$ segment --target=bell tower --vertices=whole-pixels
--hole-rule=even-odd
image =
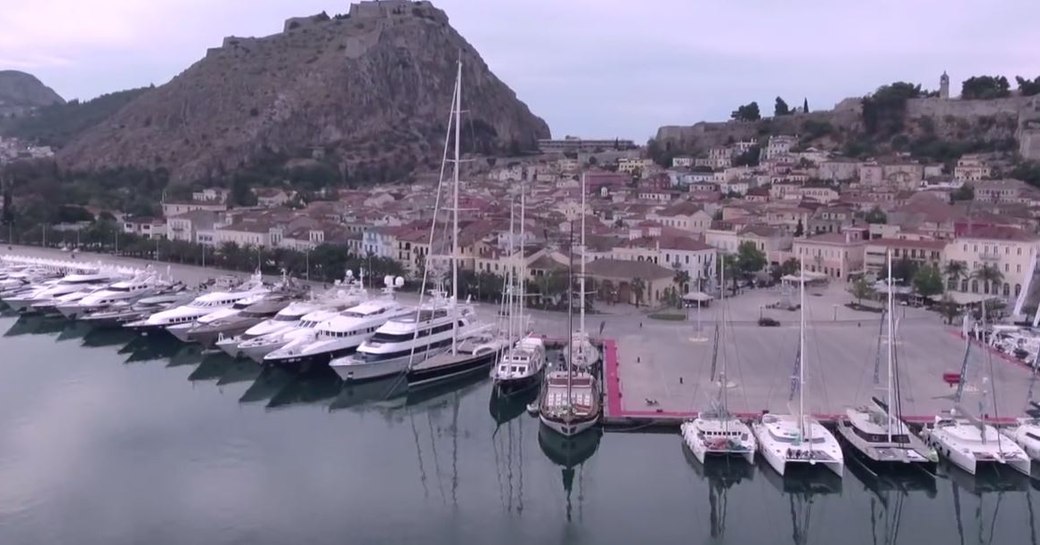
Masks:
[[[941,99],[949,99],[949,78],[948,74],[944,71],[940,78],[940,86],[939,95]]]

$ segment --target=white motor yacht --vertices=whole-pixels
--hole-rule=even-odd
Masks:
[[[932,426],[922,429],[922,438],[942,456],[971,475],[975,475],[979,465],[1008,466],[1026,475],[1030,475],[1031,463],[1025,451],[1014,441],[1000,433],[995,427],[970,416],[966,412],[952,409],[946,413],[936,416]]]
[[[319,309],[320,305],[312,301],[297,301],[291,303],[270,318],[252,326],[239,335],[222,337],[217,341],[216,346],[229,355],[236,358],[242,355],[239,345],[249,340],[290,330],[299,326],[302,318],[306,315]]]
[[[189,303],[199,295],[193,291],[185,291],[183,285],[175,285],[161,293],[141,298],[135,302],[125,301],[116,302],[101,310],[82,315],[80,320],[95,327],[120,327],[128,323],[146,318],[152,314]]]
[[[193,323],[200,318],[222,309],[227,308],[244,299],[267,293],[267,288],[263,285],[259,275],[254,275],[251,280],[233,291],[217,291],[204,294],[197,297],[188,304],[155,313],[144,319],[125,324],[126,328],[144,333],[155,331],[164,330],[172,326]]]
[[[298,348],[306,345],[313,341],[319,325],[337,316],[341,310],[319,309],[303,316],[297,326],[281,332],[272,333],[244,341],[238,345],[238,350],[243,356],[259,363],[263,362],[265,356],[280,349],[289,347]]]
[[[455,330],[467,330],[469,325],[469,314],[458,313],[442,294],[436,294],[433,303],[424,306],[418,312],[414,309],[407,309],[399,316],[384,323],[370,337],[359,346],[354,354],[333,360],[330,365],[344,381],[363,381],[389,377],[403,373],[410,367],[451,347],[455,340]]]
[[[1028,417],[1018,419],[1018,425],[1007,433],[1022,450],[1034,461],[1040,461],[1040,418],[1036,417]]]
[[[132,302],[158,293],[172,285],[153,273],[147,272],[138,275],[131,279],[117,282],[106,287],[88,294],[76,301],[68,302],[57,305],[57,310],[68,319],[75,319],[83,315],[102,310],[113,304],[121,302]]]
[[[791,464],[808,465],[813,466],[821,464],[838,475],[843,475],[844,467],[844,458],[840,445],[834,435],[820,424],[815,418],[808,414],[805,407],[806,385],[805,377],[806,367],[805,332],[805,288],[806,276],[803,259],[799,278],[800,292],[800,317],[797,386],[798,392],[798,407],[794,414],[765,414],[759,422],[752,423],[752,431],[758,443],[759,450],[769,465],[780,475],[784,475]]]
[[[265,289],[260,289],[236,300],[231,305],[222,307],[190,321],[170,325],[165,328],[169,333],[182,342],[196,342],[192,336],[195,331],[221,320],[237,316],[248,308],[262,301],[271,293]],[[216,333],[212,336],[216,339]]]
[[[41,303],[50,302],[61,296],[90,289],[111,283],[120,279],[111,271],[103,270],[80,273],[79,272],[67,275],[52,285],[46,285],[25,295],[6,299],[5,302],[13,309],[20,312],[26,312],[31,310],[33,306]]]

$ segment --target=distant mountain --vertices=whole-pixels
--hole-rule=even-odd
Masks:
[[[463,64],[463,143],[469,151],[492,154],[534,150],[537,138],[549,137],[549,128],[493,74],[474,49],[449,25],[447,16],[428,2],[384,0],[352,5],[349,13],[331,18],[324,14],[287,20],[282,33],[262,38],[225,38],[222,47],[210,49],[207,55],[168,83],[139,96],[108,119],[74,138],[58,155],[63,166],[80,170],[95,170],[112,167],[168,168],[174,182],[221,178],[251,165],[316,157],[338,170],[342,179],[360,183],[406,178],[415,171],[435,168],[440,160],[458,58]]]
[[[0,117],[8,117],[14,115],[21,115],[38,107],[64,103],[64,99],[34,76],[24,72],[3,69],[0,73]]]
[[[85,102],[74,100],[41,107],[30,113],[7,119],[0,119],[0,135],[14,136],[42,145],[62,147],[78,135],[109,118],[134,99],[150,89],[140,88],[107,94]]]

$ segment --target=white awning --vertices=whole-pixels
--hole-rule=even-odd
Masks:
[[[698,291],[694,292],[690,292],[683,296],[684,301],[704,302],[711,301],[713,297],[705,293]]]

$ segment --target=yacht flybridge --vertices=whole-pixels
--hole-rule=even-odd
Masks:
[[[805,339],[805,285],[806,277],[803,260],[801,267],[799,282],[800,288],[800,316],[797,387],[798,393],[798,402],[797,411],[793,414],[765,414],[760,421],[752,424],[752,430],[759,445],[759,450],[769,465],[780,475],[784,475],[791,465],[821,465],[841,476],[844,470],[844,458],[839,444],[835,437],[814,418],[806,412],[805,403],[806,384],[805,377],[806,360]]]
[[[717,329],[715,354],[719,353],[721,347],[721,371],[715,377],[716,364],[712,364],[712,381],[717,380],[719,391],[711,410],[701,412],[695,419],[682,424],[681,433],[687,446],[701,464],[704,464],[707,456],[738,456],[743,458],[749,463],[753,463],[757,442],[749,426],[729,411],[728,404],[728,395],[727,360],[724,340],[726,328],[726,319],[725,290],[722,290],[718,322]],[[720,265],[720,285],[725,286],[724,267]]]
[[[902,404],[899,389],[899,376],[896,367],[894,313],[892,276],[892,255],[889,251],[887,256],[888,288],[886,315],[887,333],[887,369],[884,388],[886,395],[885,402],[873,396],[870,405],[847,409],[844,417],[839,420],[837,427],[839,433],[867,462],[886,464],[931,464],[937,462],[937,454],[914,434],[900,418]],[[881,374],[875,368],[875,378]]]

